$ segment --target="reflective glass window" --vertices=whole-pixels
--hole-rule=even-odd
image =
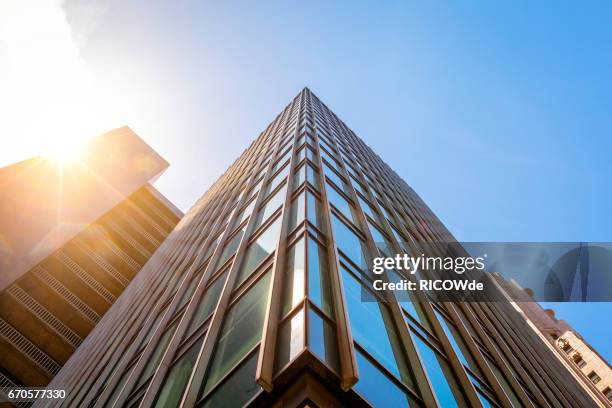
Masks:
[[[244,260],[238,276],[238,279],[235,287],[237,287],[252,274],[260,263],[275,250],[278,240],[281,224],[281,217],[278,217],[275,221],[270,224],[264,232],[253,242],[249,246],[246,251]]]
[[[243,296],[233,305],[227,313],[218,339],[204,386],[205,393],[213,386],[260,341],[262,332],[269,289],[270,273],[267,273]]]

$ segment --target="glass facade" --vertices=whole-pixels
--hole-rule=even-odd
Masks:
[[[380,297],[367,289],[372,277],[364,267],[374,256],[418,249],[419,243],[453,240],[448,231],[409,186],[307,88],[301,92],[202,197],[142,271],[142,280],[126,289],[131,292],[110,310],[108,319],[86,340],[75,359],[61,371],[53,386],[69,390],[70,405],[108,405],[237,407],[252,404],[266,406],[281,402],[302,383],[306,390],[321,390],[307,397],[317,406],[351,406],[356,405],[441,407],[585,406],[586,397],[574,389],[568,390],[562,367],[555,370],[543,344],[528,336],[528,327],[519,325],[509,305],[434,303],[423,293],[403,298]],[[397,271],[387,271],[391,281],[404,278]],[[508,332],[521,332],[522,336],[507,336]]]

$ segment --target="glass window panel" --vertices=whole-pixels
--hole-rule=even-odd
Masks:
[[[395,407],[418,406],[411,401],[408,396],[365,357],[362,353],[357,350],[356,356],[359,372],[359,379],[354,388],[370,402],[374,407]]]
[[[267,195],[270,191],[274,190],[280,183],[286,179],[289,172],[289,166],[285,166],[270,182],[267,186],[265,190],[265,194]]]
[[[372,220],[377,220],[375,213],[371,206],[363,199],[358,195],[358,199],[361,207],[365,214],[366,213]]]
[[[242,212],[238,223],[238,225],[239,225],[251,215],[253,211],[255,204],[256,200],[254,198]]]
[[[133,388],[136,389],[137,388],[150,378],[151,375],[155,372],[178,325],[178,320],[176,320],[162,335],[158,343],[155,347],[154,352],[150,356],[145,367],[141,373],[137,385]]]
[[[326,233],[327,231],[326,225],[323,216],[323,208],[321,203],[312,193],[308,192],[307,195],[308,202],[307,204],[308,220],[320,230],[321,232]]]
[[[236,288],[243,282],[256,270],[257,266],[275,250],[278,240],[281,224],[281,217],[277,217],[277,219],[271,224],[266,229],[256,240],[256,241],[250,244],[246,251],[245,258],[241,267],[235,287]]]
[[[327,165],[328,164],[338,171],[340,171],[337,161],[325,150],[324,149],[320,149],[320,153],[322,157],[323,158],[327,161]]]
[[[323,163],[323,167],[325,175],[329,179],[344,192],[348,194],[349,194],[347,186],[345,184],[341,178],[325,163]]]
[[[255,381],[255,377],[258,357],[258,353],[254,353],[217,389],[209,396],[203,406],[205,408],[215,408],[219,407],[230,408],[236,408],[244,406],[252,397],[254,397],[261,388]]]
[[[308,295],[311,301],[314,303],[329,316],[332,316],[332,304],[330,282],[327,252],[315,241],[311,238],[308,238]]]
[[[308,346],[310,350],[322,360],[326,362],[330,367],[336,371],[339,371],[339,358],[337,348],[336,336],[334,327],[329,322],[325,320],[317,313],[313,310],[309,308],[308,315],[309,320],[308,329]]]
[[[277,369],[282,369],[285,365],[296,357],[303,349],[305,344],[304,333],[304,310],[302,309],[282,324],[279,334],[279,342],[277,356]]]
[[[327,187],[327,195],[330,203],[354,224],[357,224],[356,218],[352,207],[346,199],[340,194],[328,183],[326,189]]]
[[[344,288],[350,323],[354,339],[379,362],[399,378],[412,385],[412,379],[406,376],[406,365],[399,341],[399,337],[385,304],[377,301],[362,301],[362,287],[355,277],[341,267]]]
[[[272,173],[276,172],[279,169],[286,163],[287,163],[290,158],[292,153],[291,148],[289,148],[283,155],[275,164],[275,165],[272,170]]]
[[[366,266],[366,260],[364,256],[367,250],[362,240],[341,221],[336,216],[332,214],[332,227],[334,235],[338,248],[356,265],[362,267]]]
[[[351,183],[355,189],[356,190],[362,194],[365,195],[367,195],[363,187],[362,187],[360,183],[358,183],[355,179],[351,178]]]
[[[228,274],[227,270],[225,270],[206,291],[200,301],[191,321],[185,337],[186,338],[193,334],[208,317],[212,314],[217,303],[222,289]]]
[[[255,222],[254,229],[255,230],[277,210],[283,203],[285,199],[286,193],[286,183],[282,188],[276,191],[273,195],[264,205],[259,211],[257,218]]]
[[[195,364],[203,339],[193,344],[185,354],[171,367],[157,396],[154,405],[155,408],[172,407],[179,407],[182,396]]]
[[[217,342],[207,378],[204,387],[204,394],[213,386],[260,341],[263,325],[269,289],[270,273],[267,273],[241,298],[231,308],[227,313]]]
[[[427,345],[417,336],[413,336],[414,341],[418,349],[421,360],[428,375],[432,387],[441,406],[446,407],[458,407],[455,395],[453,393],[453,387],[459,395],[459,390],[449,365],[446,361]]]
[[[284,316],[292,309],[300,303],[304,297],[305,293],[305,255],[304,239],[302,238],[290,248],[287,254],[287,261],[286,274],[284,278],[284,287],[283,294],[284,298],[282,312],[282,316]]]
[[[202,271],[199,272],[190,282],[188,287],[181,296],[181,300],[176,308],[176,310],[178,310],[188,303],[200,280]]]
[[[309,165],[307,166],[306,167],[306,176],[307,180],[316,190],[320,190],[320,180],[318,175],[310,165]]]
[[[377,247],[382,253],[382,254],[388,256],[386,257],[393,256],[394,252],[390,243],[376,227],[369,222],[368,223],[369,229],[372,235],[374,241]]]
[[[459,358],[463,365],[470,368],[482,377],[480,369],[473,359],[468,349],[460,335],[455,328],[455,327],[448,323],[444,317],[439,312],[435,311],[437,317],[442,327],[458,358]]]
[[[216,264],[215,269],[224,264],[236,251],[244,234],[246,225],[245,225],[235,234],[225,246]]]
[[[306,213],[305,207],[306,205],[305,192],[301,192],[298,196],[292,203],[290,208],[289,225],[289,232],[293,231],[297,225],[304,221]]]

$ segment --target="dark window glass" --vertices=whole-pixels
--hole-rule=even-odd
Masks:
[[[235,234],[225,246],[216,264],[215,269],[224,264],[236,251],[244,234],[246,225],[245,225]]]
[[[261,340],[261,336],[269,289],[270,274],[268,273],[229,309],[225,317],[222,329],[215,347],[208,375],[205,382],[203,392],[207,392],[239,361]]]
[[[157,368],[175,331],[178,324],[178,319],[164,332],[155,348],[154,352],[150,355],[146,365],[140,375],[138,382],[134,389],[138,388],[141,385],[153,375]]]
[[[215,408],[219,407],[228,408],[238,408],[244,406],[261,389],[255,381],[255,377],[258,357],[258,353],[254,353],[218,388],[209,396],[203,406],[207,408]]]
[[[166,407],[179,407],[182,396],[193,369],[200,349],[202,344],[202,339],[190,347],[188,351],[171,367],[157,396],[154,406],[159,408]]]
[[[217,303],[228,273],[227,270],[221,274],[206,291],[201,299],[195,312],[192,318],[185,337],[186,338],[193,334],[208,317],[212,314]]]
[[[236,288],[243,282],[256,270],[257,266],[275,250],[278,240],[281,224],[281,217],[279,217],[267,227],[267,228],[254,242],[250,244],[246,251],[244,260],[241,268],[239,272],[238,278],[235,286]]]

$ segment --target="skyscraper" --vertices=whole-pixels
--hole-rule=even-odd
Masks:
[[[378,301],[364,301],[363,295],[378,299],[366,283],[371,278],[362,268],[362,261],[382,253],[417,251],[422,243],[452,241],[452,236],[415,192],[308,89],[303,89],[188,212],[179,224],[48,387],[67,391],[65,400],[44,400],[44,404],[59,406],[229,407],[240,406],[386,406],[587,407],[595,404],[510,305],[499,303],[439,303],[418,294],[419,301],[399,301],[390,294]]]
[[[128,128],[124,127],[96,137],[85,145],[78,160],[66,162],[40,157],[31,159],[0,169],[0,329],[0,397],[4,388],[47,385],[118,297],[183,215],[149,183],[168,167],[168,163]]]

